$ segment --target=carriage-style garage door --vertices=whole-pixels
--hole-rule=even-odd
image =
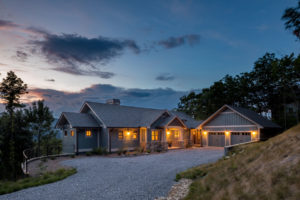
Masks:
[[[242,143],[251,141],[251,136],[250,132],[232,132],[231,135],[231,145],[238,144],[238,143]]]
[[[215,146],[224,147],[225,145],[225,137],[224,132],[209,132],[208,135],[209,133],[208,138],[208,145],[211,146]]]

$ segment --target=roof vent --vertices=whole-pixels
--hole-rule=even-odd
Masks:
[[[107,104],[120,105],[120,99],[108,99],[106,102]]]

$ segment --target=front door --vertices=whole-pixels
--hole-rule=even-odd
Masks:
[[[200,144],[201,140],[201,135],[200,130],[191,130],[193,141],[194,144]]]

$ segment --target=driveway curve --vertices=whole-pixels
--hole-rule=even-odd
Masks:
[[[153,199],[160,196],[165,196],[173,184],[176,174],[191,167],[201,164],[213,162],[222,157],[224,152],[223,148],[192,148],[194,149],[173,150],[166,153],[157,154],[133,157],[113,158],[105,157],[88,157],[63,161],[62,164],[77,168],[77,173],[61,181],[41,186],[26,189],[13,193],[0,196],[0,200],[6,200],[10,199],[19,200],[31,200],[35,199],[48,200],[87,200],[112,199],[116,200]]]

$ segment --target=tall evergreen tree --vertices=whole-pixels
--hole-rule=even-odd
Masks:
[[[300,41],[300,0],[298,2],[298,6],[296,7],[286,9],[282,17],[282,19],[286,21],[285,24],[285,28],[293,31],[293,33]]]
[[[24,107],[23,106],[20,102],[20,98],[23,94],[27,93],[27,85],[23,83],[23,81],[19,78],[16,75],[13,71],[9,71],[6,78],[4,78],[0,85],[0,97],[3,101],[5,105],[7,111],[9,115],[10,131],[9,129],[10,136],[9,145],[10,153],[9,158],[12,173],[14,178],[16,179],[17,173],[17,168],[16,170],[17,164],[16,155],[17,153],[15,149],[16,142],[15,131],[15,123],[14,125],[15,119],[14,112],[16,108]]]

